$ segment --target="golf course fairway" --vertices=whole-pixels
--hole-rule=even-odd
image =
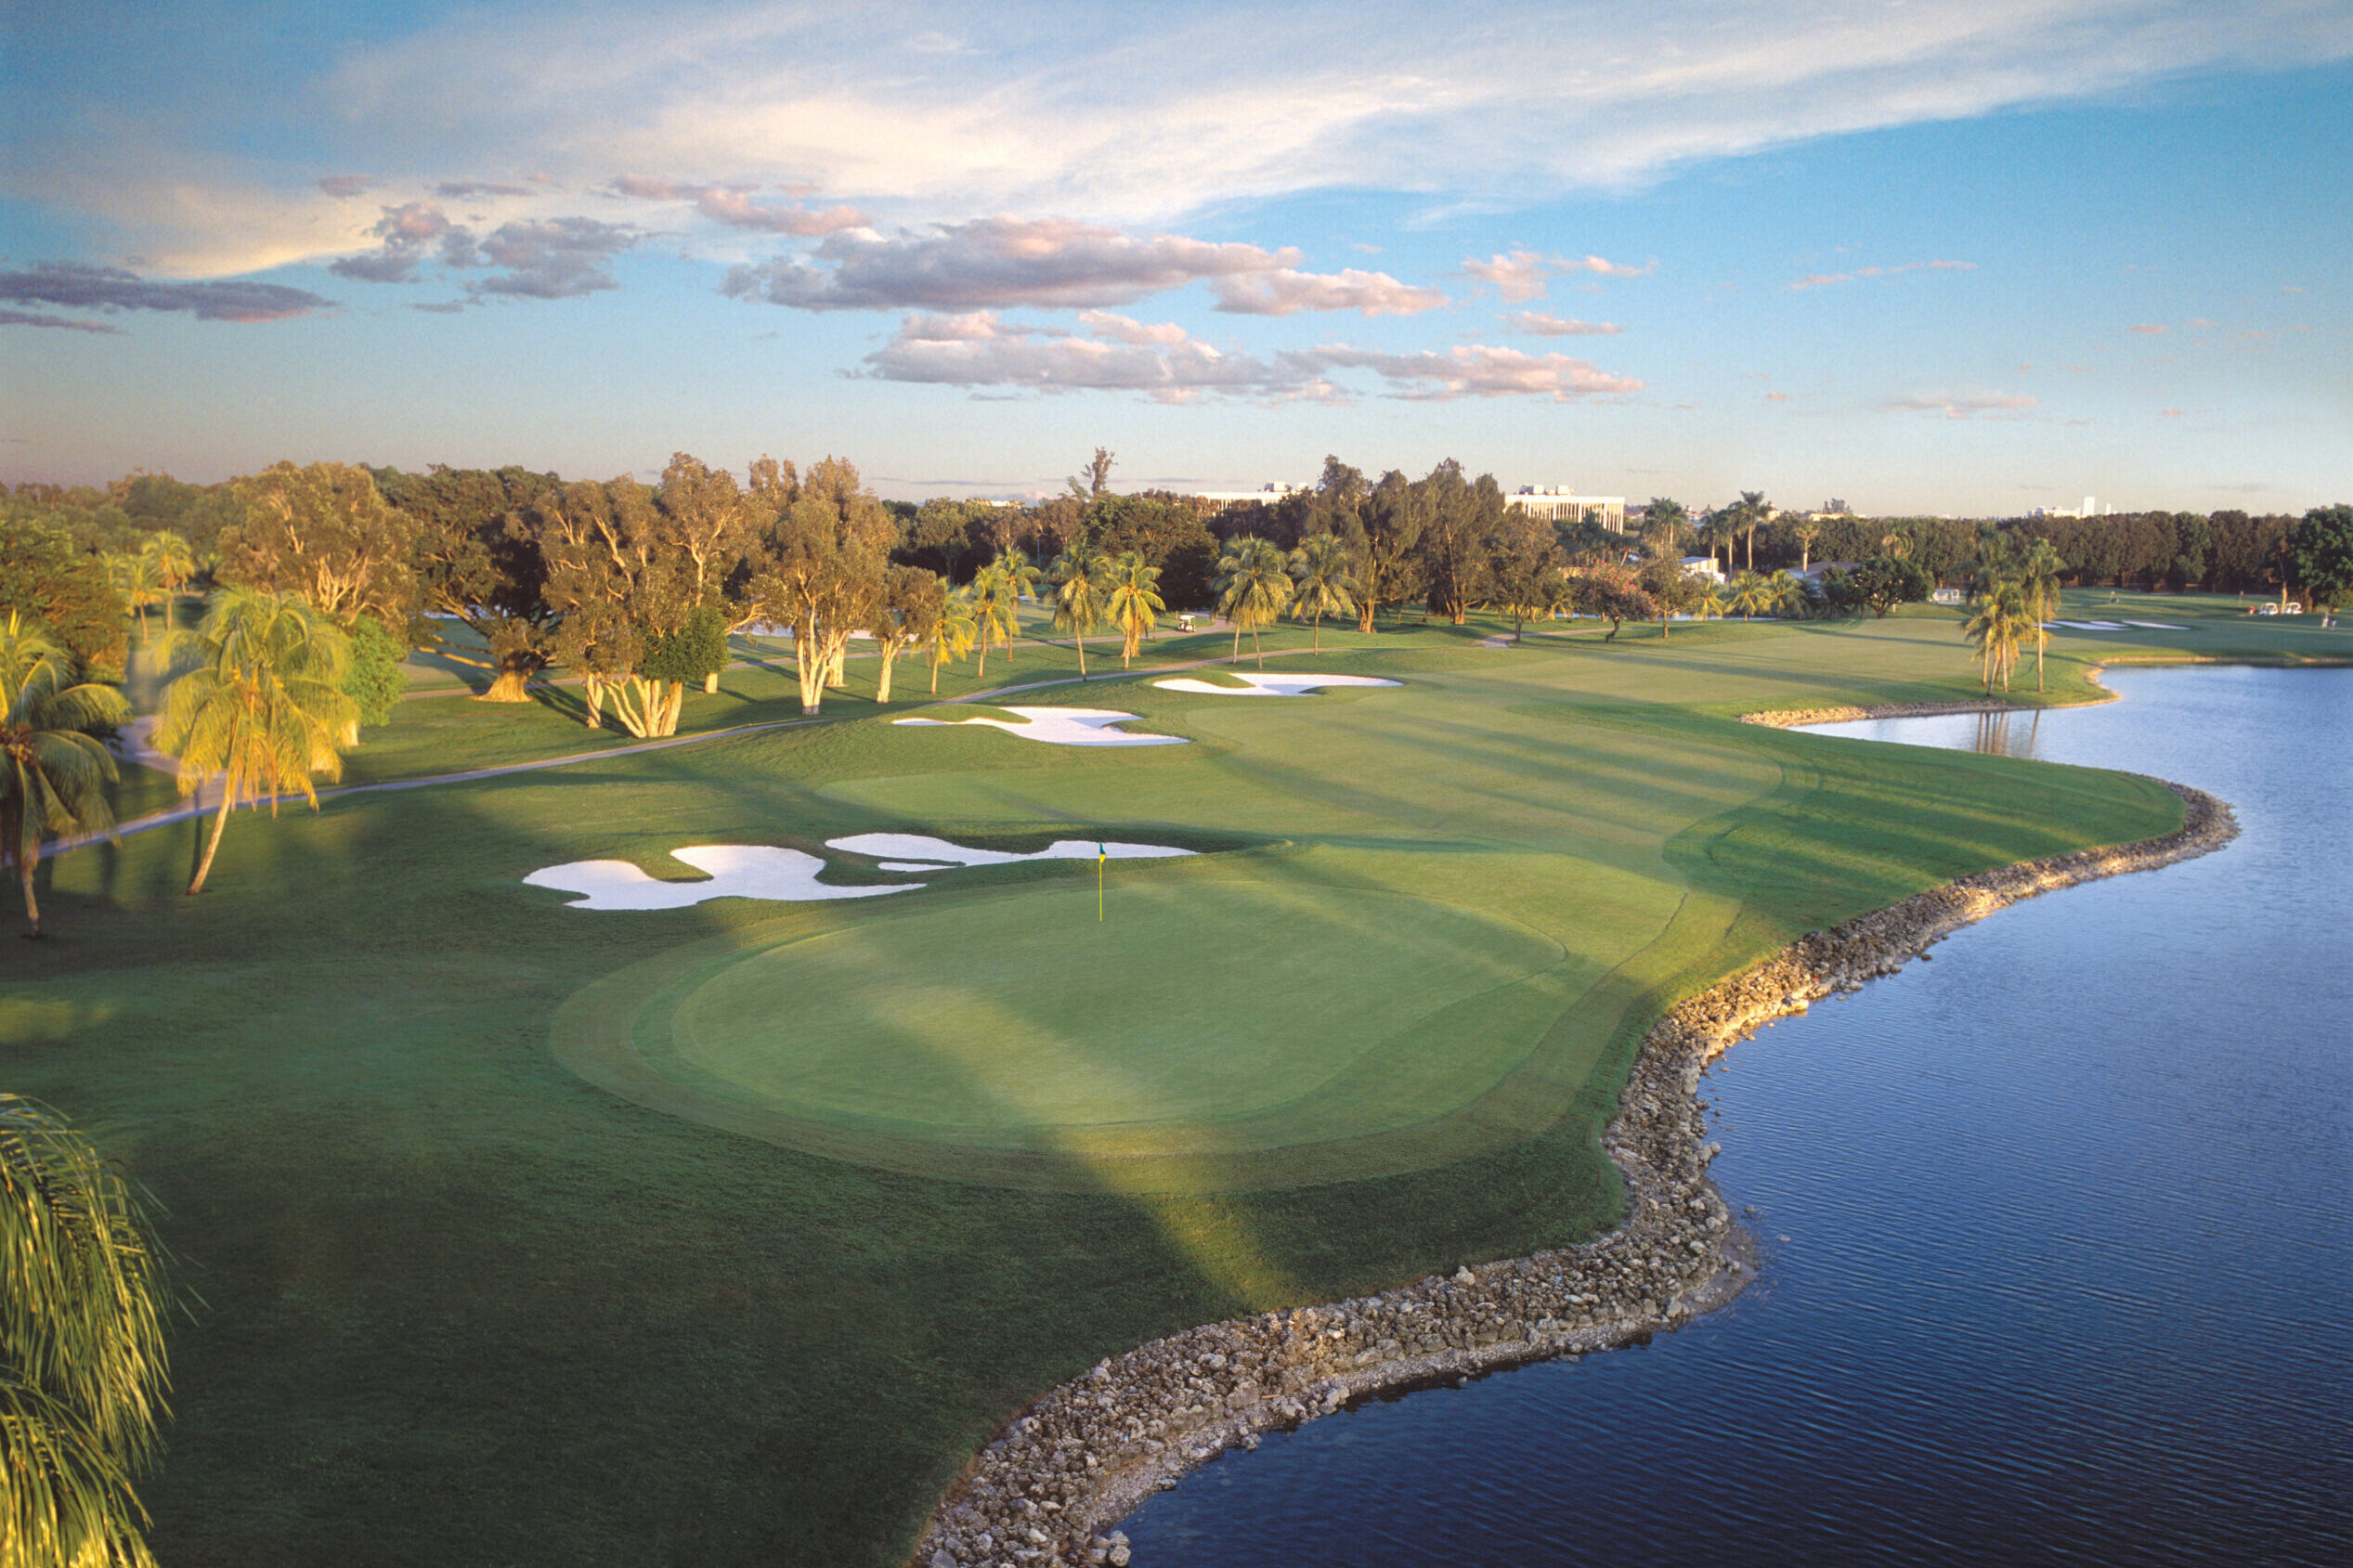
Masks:
[[[2180,802],[2152,780],[1741,724],[1748,710],[1975,698],[1974,666],[1945,611],[1854,624],[1684,626],[1476,646],[1507,623],[1358,632],[1269,632],[1266,667],[1394,680],[1269,701],[1152,685],[1228,641],[1164,641],[1134,668],[1005,700],[1118,709],[1184,745],[1045,746],[989,725],[901,726],[862,695],[833,692],[805,727],[789,672],[730,671],[708,712],[786,727],[234,819],[202,898],[182,896],[207,823],[185,821],[42,862],[43,940],[0,947],[0,1030],[8,1086],[64,1110],[156,1197],[188,1310],[174,1321],[169,1447],[144,1488],[159,1557],[185,1568],[323,1562],[897,1564],[968,1457],[1027,1399],[1128,1347],[1198,1323],[1353,1294],[1592,1237],[1617,1222],[1623,1193],[1599,1142],[1642,1035],[1669,1005],[1801,936],[1977,870],[2172,831]],[[524,878],[545,866],[619,859],[663,881],[692,880],[682,847],[764,845],[821,858],[830,886],[908,881],[834,839],[917,834],[1013,853],[1098,838],[1198,851],[1102,867],[1086,858],[942,868],[890,897],[587,909]],[[580,749],[578,720],[544,706],[414,701],[354,755],[364,779]],[[1023,646],[1011,680],[1074,677],[1069,649]],[[2084,663],[2053,645],[2053,696],[2093,699]]]

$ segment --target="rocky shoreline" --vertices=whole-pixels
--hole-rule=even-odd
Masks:
[[[2172,863],[2216,849],[2239,831],[2229,805],[2198,790],[2166,784],[2186,804],[2184,827],[2156,839],[2030,862],[1963,878],[1801,940],[1676,1006],[1647,1033],[1604,1143],[1626,1181],[1629,1214],[1621,1228],[1592,1242],[1427,1276],[1372,1296],[1204,1325],[1138,1347],[1039,1397],[982,1449],[935,1513],[910,1560],[921,1568],[1129,1562],[1127,1539],[1112,1526],[1150,1495],[1231,1445],[1255,1447],[1260,1432],[1312,1419],[1370,1394],[1539,1360],[1609,1350],[1731,1301],[1754,1275],[1752,1238],[1735,1222],[1706,1173],[1717,1148],[1708,1141],[1698,1078],[1705,1064],[1762,1024],[1895,970],[1944,936],[2011,902],[2085,881]],[[1899,708],[1823,710],[1819,717],[1748,716],[1756,722],[1814,722],[1977,708],[1908,704]]]

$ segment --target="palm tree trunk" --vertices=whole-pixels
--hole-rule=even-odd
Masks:
[[[22,890],[30,925],[28,938],[38,939],[42,936],[39,912],[34,885],[34,873],[37,866],[37,846],[29,851],[20,844],[17,855]]]
[[[1085,654],[1085,635],[1083,631],[1074,630],[1074,644],[1076,648],[1079,669],[1083,682],[1087,679]]]
[[[1258,669],[1263,670],[1263,653],[1261,645],[1258,626],[1254,623],[1252,629],[1254,644],[1254,653]]]
[[[1313,652],[1320,652],[1320,611],[1313,617],[1314,636]]]
[[[201,892],[212,864],[235,798],[234,793],[228,786],[228,781],[225,776],[222,781],[223,797],[208,843],[187,891],[187,896],[195,896]]]

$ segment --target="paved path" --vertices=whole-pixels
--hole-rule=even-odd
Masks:
[[[318,791],[320,800],[475,781],[683,746],[735,736],[873,717],[862,714],[765,721],[526,761]],[[189,804],[118,823],[115,838],[207,815],[218,808],[220,784],[208,780]],[[150,714],[124,726],[117,753],[126,760],[175,773],[177,763],[151,748],[151,732],[157,718]],[[1070,676],[991,689],[939,700],[942,705],[982,702],[1025,691],[1081,683],[1081,677]],[[1115,672],[1133,677],[1165,674],[1238,661],[1231,654]],[[81,835],[60,839],[44,852],[49,858],[109,838],[107,835]],[[1317,652],[1313,650],[1277,650],[1268,656]],[[302,800],[301,796],[280,796],[278,804]],[[1333,653],[1359,651],[1336,648]]]

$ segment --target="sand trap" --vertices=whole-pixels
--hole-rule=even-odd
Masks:
[[[650,910],[686,907],[712,899],[736,897],[782,901],[805,901],[871,897],[904,891],[922,884],[878,886],[828,886],[815,880],[827,862],[798,849],[762,846],[708,845],[675,849],[673,857],[708,875],[708,881],[674,882],[656,879],[630,862],[604,860],[570,862],[534,872],[523,879],[526,884],[586,895],[566,907],[590,910]]]
[[[968,848],[936,837],[908,834],[873,833],[828,840],[828,848],[866,855],[900,857],[923,856],[953,864],[915,864],[900,858],[881,862],[886,870],[942,871],[957,866],[986,865],[1045,860],[1095,859],[1098,852],[1098,840],[1057,840],[1043,850],[1025,854]],[[1101,845],[1108,858],[1125,859],[1161,858],[1193,855],[1195,851],[1171,847],[1112,842]]]
[[[978,714],[968,719],[947,720],[918,717],[903,718],[893,722],[905,726],[990,725],[1008,733],[1047,744],[1086,746],[1122,746],[1186,744],[1182,737],[1113,731],[1105,726],[1138,719],[1137,715],[1119,711],[1068,707],[1035,707],[1008,706],[1003,711],[1021,717],[1026,722],[1012,725],[991,716]]]
[[[2050,627],[2086,630],[2108,631],[2126,629],[2126,626],[2123,623],[2098,621],[2082,622],[2068,620],[2059,620],[2045,624]]]
[[[2131,627],[2149,629],[2178,630],[2187,630],[2187,627],[2164,623],[2155,623],[2135,620],[2123,623]]]
[[[1396,687],[1402,683],[1392,680],[1346,675],[1274,674],[1227,672],[1251,684],[1246,687],[1225,687],[1190,677],[1157,680],[1151,683],[1160,688],[1180,692],[1235,696],[1299,696],[1320,687]]]

